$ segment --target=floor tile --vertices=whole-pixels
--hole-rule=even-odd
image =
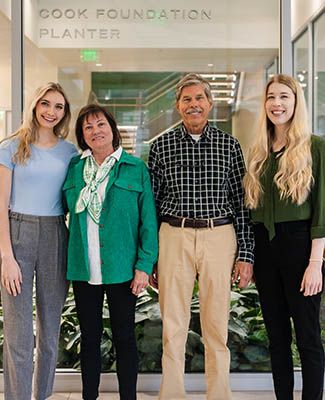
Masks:
[[[264,392],[260,391],[258,392],[233,392],[233,400],[275,400],[274,394],[271,392]],[[157,393],[140,393],[138,396],[138,400],[158,400]],[[119,400],[119,397],[117,393],[101,393],[99,399],[100,400]],[[201,393],[192,393],[187,395],[187,400],[206,400],[205,394]],[[68,399],[69,400],[82,400],[80,393],[72,393]],[[296,392],[295,396],[295,400],[300,399],[300,394]],[[51,400],[61,400],[61,398],[51,397]],[[63,396],[62,399],[66,399]]]
[[[265,392],[259,391],[257,392],[233,392],[233,400],[275,400],[275,395],[271,392]],[[81,393],[56,393],[48,400],[82,400]],[[157,393],[140,393],[138,396],[138,400],[158,400]],[[117,393],[101,393],[99,399],[100,400],[119,400],[119,397]],[[192,393],[188,395],[187,400],[206,400],[205,394],[201,393]],[[295,400],[301,400],[301,394],[297,392],[295,394]],[[4,400],[3,393],[0,393],[0,400]]]

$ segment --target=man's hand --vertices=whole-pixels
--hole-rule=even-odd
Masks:
[[[147,273],[143,271],[139,270],[136,269],[135,272],[134,278],[131,283],[130,287],[132,288],[132,293],[137,296],[148,286],[148,283],[149,277]]]
[[[149,277],[149,284],[154,288],[158,289],[158,270],[157,265],[158,264],[154,265],[153,271],[151,275]]]
[[[239,288],[243,288],[247,287],[247,286],[252,279],[253,275],[253,264],[252,264],[248,262],[240,261],[236,261],[234,266],[232,279],[232,283],[237,283]]]

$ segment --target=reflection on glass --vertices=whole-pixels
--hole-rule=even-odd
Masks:
[[[267,66],[265,70],[265,79],[267,83],[274,75],[275,75],[279,73],[279,60],[277,56],[272,62],[272,63]]]
[[[6,135],[5,136],[6,130],[6,115],[5,111],[1,111],[0,109],[0,140],[2,140]]]
[[[123,137],[123,147],[137,156],[146,160],[151,140],[180,123],[180,118],[175,107],[175,86],[180,77],[187,72],[205,73],[211,81],[215,105],[210,115],[210,122],[237,137],[245,153],[254,139],[254,126],[259,112],[260,98],[263,92],[265,66],[270,65],[278,54],[279,32],[278,0],[259,2],[255,0],[245,0],[245,7],[239,7],[236,2],[231,3],[218,0],[204,0],[198,7],[208,7],[216,17],[217,23],[196,22],[191,34],[184,34],[190,23],[178,18],[179,32],[175,26],[167,30],[170,20],[153,21],[137,20],[137,30],[127,17],[121,21],[114,19],[121,31],[121,40],[126,36],[128,45],[118,45],[106,37],[92,45],[79,39],[75,44],[74,32],[92,28],[99,32],[100,23],[87,25],[89,21],[74,0],[66,0],[63,9],[51,2],[24,0],[25,44],[25,88],[26,102],[36,87],[47,81],[58,81],[66,91],[72,106],[71,140],[74,139],[74,123],[79,109],[86,104],[95,101],[106,106],[115,115]],[[232,292],[229,332],[229,344],[232,354],[232,371],[268,370],[269,366],[265,329],[260,311],[256,289],[252,287],[240,293]],[[136,319],[141,371],[161,371],[161,323],[156,291],[149,291],[138,301]],[[74,306],[72,293],[70,293],[63,313],[58,365],[63,368],[78,368],[80,345],[80,333]],[[198,291],[197,286],[193,294],[190,331],[186,357],[186,371],[202,371],[204,356],[199,320]],[[107,371],[115,368],[114,351],[112,347],[109,314],[105,308],[103,344],[103,369]],[[164,7],[172,3],[171,9],[184,9],[188,6],[181,0],[165,0]],[[103,1],[94,0],[87,5],[87,17],[92,11],[103,8]],[[151,33],[141,37],[138,32],[147,25]],[[173,47],[174,39],[182,37],[182,47]],[[160,32],[165,32],[163,45],[156,39]],[[140,47],[130,46],[135,36],[141,43]],[[105,37],[109,20],[106,13],[106,23],[101,31]],[[134,0],[132,6],[135,10],[145,6]],[[58,31],[66,35],[57,42],[55,38]],[[218,35],[210,34],[216,26],[220,30]],[[75,15],[75,10],[81,10],[80,20]],[[196,40],[201,37],[200,47],[195,45]],[[43,27],[41,32],[37,30],[41,21]],[[126,7],[126,0],[121,3],[121,9]],[[264,34],[271,31],[272,35]]]
[[[176,84],[185,73],[174,72],[95,72],[92,75],[92,100],[104,105],[117,119],[121,133],[123,146],[127,151],[146,160],[150,143],[164,133],[180,124],[181,120],[175,106],[175,96]],[[210,82],[214,105],[210,115],[210,123],[232,133],[231,121],[232,113],[237,108],[238,98],[238,89],[240,82],[240,73],[200,73]]]
[[[315,40],[314,44],[315,48],[315,67],[314,98],[314,132],[321,135],[325,136],[325,13],[321,17],[316,20],[314,28],[315,36]]]
[[[0,31],[1,31],[0,38],[0,55],[1,53],[0,62],[0,109],[0,140],[2,139],[10,133],[10,125],[9,121],[11,104],[11,30],[11,23],[8,15],[10,10],[3,6],[0,9]]]
[[[308,102],[308,77],[310,72],[308,68],[308,36],[306,30],[299,38],[299,39],[294,42],[294,75],[297,80],[301,83],[307,104],[307,107],[309,107]]]

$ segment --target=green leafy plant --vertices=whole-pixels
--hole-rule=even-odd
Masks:
[[[232,370],[237,371],[269,370],[269,360],[267,348],[267,338],[259,306],[256,288],[252,286],[242,291],[232,291],[229,327],[229,345],[232,355]],[[143,372],[161,372],[162,340],[162,327],[157,290],[149,288],[140,295],[136,307],[136,334],[139,356],[139,370]],[[79,368],[80,338],[80,330],[78,322],[72,293],[70,292],[62,315],[61,334],[58,367]],[[204,346],[201,334],[199,311],[199,292],[197,284],[194,289],[191,307],[191,319],[186,347],[186,372],[200,372],[204,370]],[[115,354],[110,327],[109,310],[105,304],[103,311],[104,329],[102,343],[102,367],[104,371],[115,371]]]
[[[257,290],[253,284],[242,290],[232,289],[231,296],[228,345],[231,351],[231,371],[270,371],[267,337],[260,308]],[[162,325],[158,300],[158,292],[150,287],[140,295],[136,306],[135,327],[139,356],[139,372],[161,372],[162,340]],[[80,328],[77,316],[72,290],[70,290],[63,310],[61,322],[61,331],[58,355],[58,368],[67,368],[80,369]],[[199,289],[196,283],[193,293],[191,308],[191,317],[186,348],[186,361],[185,366],[187,372],[204,372],[204,345],[201,335],[199,307]],[[109,311],[105,303],[103,310],[103,322],[104,328],[101,346],[102,358],[102,370],[108,372],[115,371],[115,352],[112,340]],[[2,367],[3,323],[2,309],[0,306],[0,367]],[[322,335],[325,342],[325,298],[323,302],[321,313]],[[296,367],[300,366],[299,356],[295,344],[293,344],[294,363]]]

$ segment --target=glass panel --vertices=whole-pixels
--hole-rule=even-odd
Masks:
[[[1,53],[0,62],[0,85],[1,89],[0,92],[0,140],[11,133],[11,23],[9,15],[10,15],[10,1],[0,0],[0,55]]]
[[[269,66],[268,65],[265,71],[265,81],[267,82],[275,75],[279,73],[279,65],[278,67],[279,62],[278,58],[279,57],[275,58]]]
[[[314,26],[315,38],[314,44],[315,52],[315,63],[314,104],[314,132],[320,135],[325,135],[325,13],[319,18],[317,19]]]
[[[314,23],[314,64],[315,72],[314,91],[313,95],[314,101],[314,133],[324,137],[325,135],[325,12]],[[323,346],[325,342],[325,299],[323,295],[322,298],[320,313],[320,318]]]
[[[96,101],[108,108],[116,117],[123,137],[123,146],[131,153],[146,160],[150,144],[155,138],[179,123],[180,119],[175,109],[175,85],[182,75],[188,72],[204,73],[213,86],[214,106],[209,120],[238,138],[245,153],[254,139],[252,127],[256,120],[265,81],[265,69],[278,57],[279,37],[278,0],[263,2],[259,0],[204,0],[200,2],[176,0],[165,0],[162,9],[144,0],[121,0],[116,8],[114,1],[108,8],[106,1],[66,0],[63,7],[48,0],[33,2],[25,0],[25,97],[29,97],[36,87],[50,80],[59,81],[66,91],[71,102],[73,116],[70,139],[74,141],[73,128],[74,121],[80,107],[89,102]],[[264,327],[262,321],[256,291],[253,286],[240,297],[234,290],[232,294],[231,319],[229,330],[229,345],[232,351],[232,371],[264,370],[269,368]],[[156,292],[149,290],[138,302],[136,319],[141,371],[161,371],[161,324]],[[80,339],[73,301],[71,292],[63,316],[59,366],[72,368],[77,365]],[[200,337],[198,302],[198,287],[193,294],[191,326],[186,358],[186,371],[203,371],[203,346]],[[115,355],[112,348],[108,313],[105,309],[105,320],[103,364],[106,371],[114,368]]]
[[[303,89],[308,108],[309,108],[308,99],[308,77],[310,73],[308,66],[308,35],[306,30],[294,43],[294,75],[296,79],[300,82]]]

